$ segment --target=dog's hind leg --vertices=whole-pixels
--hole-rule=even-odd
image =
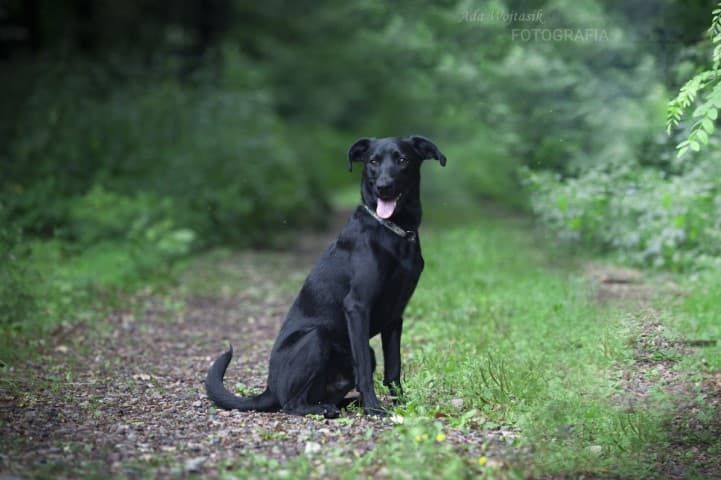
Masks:
[[[324,329],[319,327],[292,338],[291,342],[283,345],[283,353],[270,360],[275,363],[271,367],[275,375],[272,383],[281,402],[283,412],[296,415],[319,414],[331,419],[338,416],[339,410],[335,404],[332,386],[334,379],[331,364],[331,344]]]

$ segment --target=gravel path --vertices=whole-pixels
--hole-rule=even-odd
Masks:
[[[76,323],[59,327],[45,343],[45,351],[32,360],[14,366],[0,386],[0,478],[70,478],[104,476],[139,478],[200,476],[215,478],[228,471],[257,471],[258,462],[276,462],[280,469],[285,461],[301,456],[321,464],[329,447],[334,447],[334,462],[350,466],[354,460],[375,447],[379,435],[395,427],[391,419],[368,418],[349,410],[338,420],[271,414],[218,411],[207,401],[202,383],[208,365],[231,341],[236,352],[226,377],[226,384],[259,393],[265,385],[269,350],[286,312],[311,263],[330,240],[327,236],[304,237],[291,252],[241,252],[201,260],[189,269],[178,286],[160,293],[147,291],[128,298],[126,306],[93,327]],[[449,429],[446,443],[463,450],[471,459],[513,440],[513,431],[465,431]],[[382,465],[365,472],[370,476],[383,476]],[[315,468],[315,476],[323,476],[323,466]]]
[[[14,366],[0,392],[0,476],[23,476],[74,477],[108,473],[125,477],[186,475],[192,472],[215,477],[224,469],[236,468],[251,457],[284,460],[342,438],[347,448],[359,455],[373,447],[373,436],[391,427],[391,423],[346,413],[346,420],[338,422],[284,415],[217,411],[206,399],[202,381],[210,361],[232,341],[236,353],[225,382],[257,393],[265,386],[267,362],[272,343],[295,292],[314,256],[327,244],[328,237],[308,237],[292,252],[233,254],[189,270],[179,287],[159,294],[143,293],[128,298],[128,307],[112,313],[96,327],[75,324],[58,328],[47,342],[46,352],[36,359]],[[213,285],[213,271],[235,282],[231,285]],[[204,289],[216,291],[206,295],[195,293]]]

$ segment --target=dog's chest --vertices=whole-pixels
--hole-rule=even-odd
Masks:
[[[396,263],[386,272],[380,294],[372,310],[372,330],[376,333],[382,330],[383,326],[386,322],[397,320],[402,314],[415,289],[423,268],[423,260],[417,247],[400,261]]]

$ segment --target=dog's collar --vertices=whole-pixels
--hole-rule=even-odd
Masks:
[[[411,242],[416,242],[416,232],[402,229],[401,227],[390,221],[382,218],[377,215],[372,209],[365,204],[362,204],[362,206],[368,214],[369,214],[375,219],[382,225],[394,233],[402,238],[406,239]]]

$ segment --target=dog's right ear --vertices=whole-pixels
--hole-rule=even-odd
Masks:
[[[412,135],[409,139],[415,151],[420,155],[422,160],[432,158],[438,160],[442,166],[446,166],[446,158],[432,141],[420,135]]]
[[[363,138],[356,141],[350,148],[348,152],[348,165],[349,171],[352,171],[352,163],[356,161],[361,161],[363,155],[367,152],[369,148],[371,143],[371,139],[367,138]]]

